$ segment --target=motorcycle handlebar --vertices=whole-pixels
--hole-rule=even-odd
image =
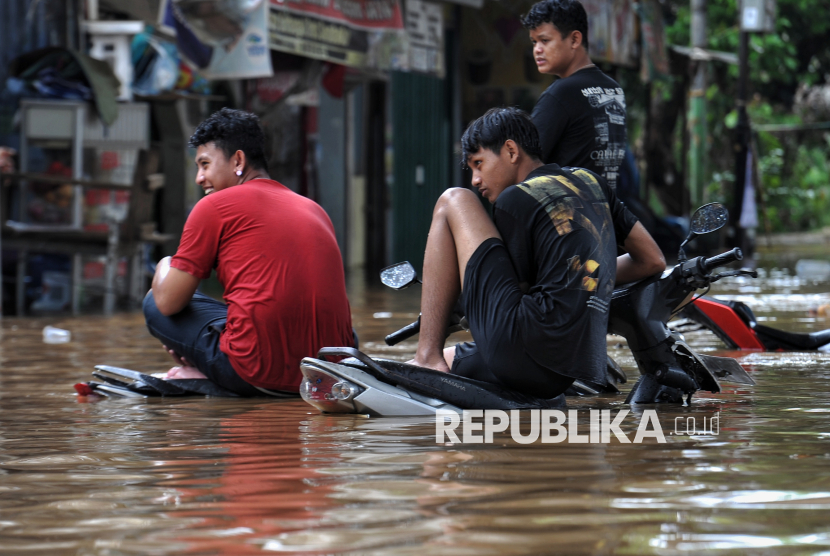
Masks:
[[[701,261],[701,266],[708,272],[718,267],[723,266],[732,262],[742,260],[742,253],[741,249],[736,247],[736,248],[726,252]]]
[[[385,337],[385,343],[390,346],[392,346],[419,333],[420,329],[420,317],[416,321],[390,334]]]

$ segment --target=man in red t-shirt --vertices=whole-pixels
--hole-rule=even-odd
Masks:
[[[190,139],[190,146],[196,148],[197,182],[206,192],[188,217],[177,253],[160,261],[143,307],[149,332],[160,340],[180,364],[169,371],[167,378],[206,378],[242,396],[297,392],[301,379],[299,365],[301,358],[314,355],[323,346],[352,346],[355,342],[345,284],[342,260],[329,217],[319,205],[269,178],[263,150],[264,136],[254,114],[224,108],[201,123]],[[224,290],[225,305],[196,291],[201,279],[207,278],[214,267]]]

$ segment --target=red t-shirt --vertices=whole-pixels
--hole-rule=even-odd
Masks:
[[[299,363],[303,357],[314,356],[322,346],[353,346],[353,335],[349,303],[346,295],[343,263],[331,221],[323,209],[313,201],[295,193],[276,181],[257,179],[213,193],[198,202],[187,219],[178,251],[171,261],[171,266],[202,279],[209,277],[212,268],[216,268],[228,308],[227,321],[220,340],[220,350],[227,354],[234,369],[244,380],[258,387],[296,391],[301,381]]]

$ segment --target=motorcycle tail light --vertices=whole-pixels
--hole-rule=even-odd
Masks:
[[[336,399],[343,401],[349,401],[360,392],[360,388],[349,382],[341,381],[334,384],[331,389],[331,395]]]
[[[300,365],[304,378],[300,386],[301,397],[307,402],[323,412],[336,413],[353,413],[357,410],[352,400],[363,391],[361,387],[318,368],[305,365]]]

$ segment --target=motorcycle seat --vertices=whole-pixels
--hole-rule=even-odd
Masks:
[[[437,398],[462,409],[561,409],[566,407],[565,396],[561,395],[551,399],[540,398],[528,395],[492,384],[392,360],[380,359],[372,359],[356,350],[350,350],[350,354],[341,348],[340,354],[352,356],[339,362],[343,365],[348,365],[365,370],[380,380],[402,387],[419,394]],[[368,358],[374,365],[370,364],[362,358]],[[375,365],[383,372],[380,374]]]
[[[760,324],[756,324],[754,330],[764,344],[767,349],[772,350],[780,349],[787,350],[814,350],[830,343],[830,329],[814,332],[809,334],[788,332],[768,327]]]

